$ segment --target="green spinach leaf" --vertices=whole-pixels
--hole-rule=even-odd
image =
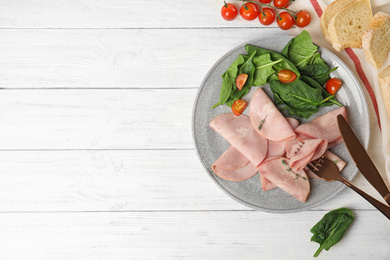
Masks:
[[[350,209],[346,208],[339,208],[341,209],[334,210],[326,214],[310,231],[313,235],[310,240],[320,244],[319,249],[315,252],[314,257],[317,257],[322,250],[323,249],[328,250],[334,245],[340,241],[351,224],[354,219],[354,214]]]
[[[314,113],[318,112],[318,106],[323,99],[321,89],[316,89],[311,87],[300,79],[297,79],[290,83],[283,83],[278,80],[271,80],[270,83],[271,90],[274,94],[274,99],[276,100],[276,105],[285,105],[284,109],[288,109],[289,115],[295,115],[299,117],[309,118]],[[276,93],[277,97],[275,97]]]
[[[268,53],[270,54],[271,58],[272,61],[276,61],[281,59],[283,60],[279,62],[273,66],[276,71],[277,72],[278,72],[283,69],[288,69],[292,71],[296,74],[298,79],[300,76],[300,72],[292,62],[282,55],[276,52],[251,45],[250,46],[249,44],[245,46],[245,48],[248,53],[253,53],[251,52],[256,51],[256,55],[260,56],[261,55]]]
[[[243,55],[239,55],[239,56],[229,67],[226,72],[222,75],[223,81],[221,86],[220,93],[219,102],[215,104],[212,108],[215,108],[216,106],[225,104],[228,100],[234,88],[236,89],[235,82],[237,73],[239,69],[238,67],[244,63],[245,59]]]
[[[275,73],[275,71],[272,67],[277,64],[283,60],[281,59],[274,61],[271,60],[271,55],[268,53],[266,53],[256,57],[253,61],[255,68],[254,78],[253,85],[256,86],[261,86],[267,83],[268,79],[271,75]]]
[[[312,43],[311,35],[305,30],[297,36],[292,39],[284,48],[281,53],[286,57],[299,69],[306,66],[310,64],[310,62],[317,51],[318,47]]]
[[[322,95],[323,99],[320,103],[318,107],[331,106],[331,105],[344,106],[336,100],[335,96],[330,94],[315,80],[307,76],[301,76],[301,80],[313,88],[319,89],[322,91]]]

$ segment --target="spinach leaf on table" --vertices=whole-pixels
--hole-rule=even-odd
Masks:
[[[323,249],[328,250],[334,245],[340,241],[351,224],[354,219],[354,214],[350,209],[346,208],[339,208],[341,209],[334,210],[324,215],[324,216],[310,231],[313,235],[310,240],[320,244],[319,249],[315,252],[314,257],[317,257],[322,250]]]

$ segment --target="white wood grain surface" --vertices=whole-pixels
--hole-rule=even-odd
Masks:
[[[1,0],[0,6],[0,259],[310,259],[319,245],[310,241],[310,229],[327,211],[346,206],[354,210],[356,220],[344,239],[328,252],[321,253],[321,259],[390,259],[390,222],[362,198],[346,188],[337,198],[304,212],[289,214],[271,214],[250,209],[231,199],[210,180],[197,157],[192,140],[191,119],[194,99],[203,78],[214,63],[229,50],[247,41],[264,36],[285,33],[273,26],[264,28],[257,21],[247,22],[239,18],[233,22],[226,22],[219,16],[222,0],[146,1],[105,0],[61,1],[33,0]],[[359,174],[353,182],[375,196],[379,197]],[[380,151],[372,144],[369,149],[374,161],[379,161]]]

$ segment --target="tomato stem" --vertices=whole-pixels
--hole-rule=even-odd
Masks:
[[[228,6],[228,5],[225,0],[224,1],[224,7],[227,8]]]
[[[257,1],[249,0],[235,0],[237,1],[241,1],[245,4],[244,5],[246,9],[245,3],[252,3],[257,4],[262,6],[266,6],[274,9],[285,10],[287,12],[291,13],[294,19],[295,19],[296,15],[299,12],[291,10],[284,7],[276,7],[269,4],[262,3]],[[291,3],[295,1],[296,0],[290,0],[289,3],[291,2]]]

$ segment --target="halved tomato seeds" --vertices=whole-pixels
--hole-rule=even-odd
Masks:
[[[237,116],[238,116],[246,109],[247,105],[248,105],[246,101],[239,99],[237,100],[233,103],[231,108],[232,108],[233,113]]]
[[[241,90],[245,84],[247,79],[248,79],[248,75],[243,73],[244,74],[239,74],[241,75],[237,76],[236,81],[236,85],[239,90]]]

